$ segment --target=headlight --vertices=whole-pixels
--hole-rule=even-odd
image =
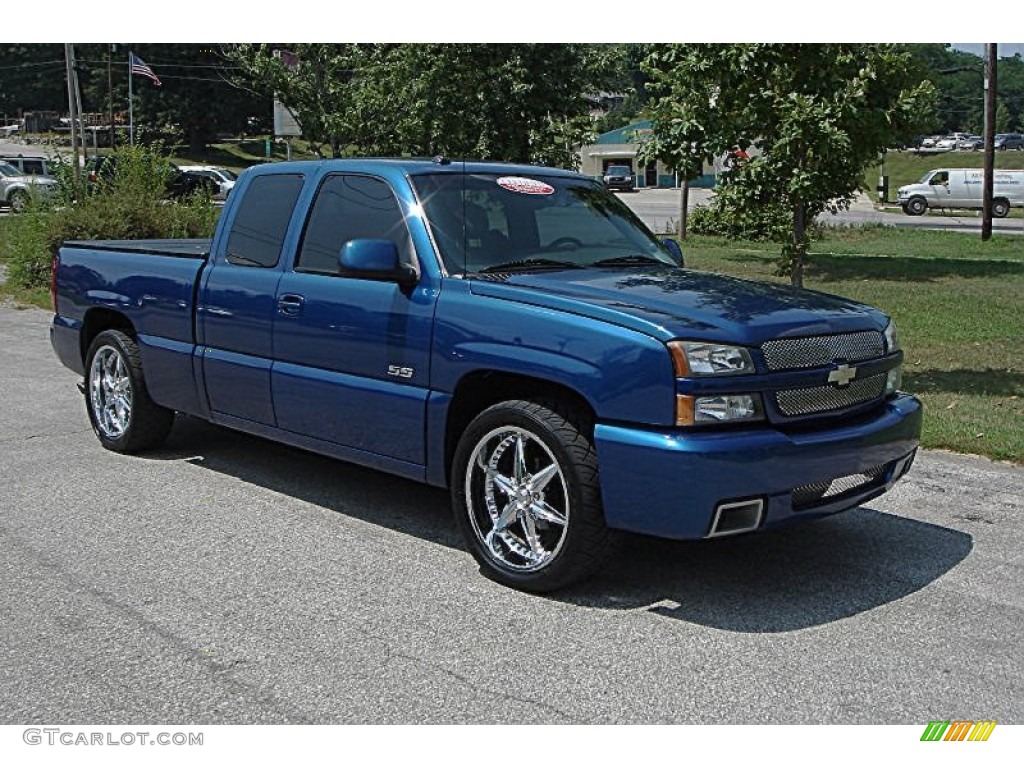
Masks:
[[[684,395],[677,395],[677,425],[681,426],[756,421],[763,419],[763,409],[760,394],[730,394],[695,397]]]
[[[884,332],[887,353],[892,353],[901,349],[894,321],[890,320],[890,321]]]
[[[674,341],[668,343],[677,377],[706,376],[752,374],[756,372],[750,353],[745,348],[720,344],[697,342]]]

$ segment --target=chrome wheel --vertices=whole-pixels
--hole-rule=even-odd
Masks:
[[[131,419],[133,399],[131,380],[127,366],[120,352],[112,346],[105,345],[98,349],[93,357],[90,369],[89,386],[90,405],[95,424],[105,437],[112,439],[119,439],[129,428]]]
[[[525,573],[538,571],[548,565],[558,554],[565,540],[570,515],[568,490],[564,473],[550,448],[532,432],[519,427],[507,426],[491,430],[477,443],[470,454],[465,479],[465,497],[466,509],[473,531],[489,557],[505,568]]]

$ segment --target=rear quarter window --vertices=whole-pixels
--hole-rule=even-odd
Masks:
[[[304,177],[296,174],[260,175],[251,181],[242,198],[230,230],[226,252],[226,261],[237,266],[274,267],[279,261],[284,238],[299,194],[304,182]]]

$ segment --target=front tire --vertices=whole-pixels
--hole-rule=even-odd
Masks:
[[[174,412],[155,404],[148,395],[138,345],[130,336],[116,329],[99,333],[90,346],[86,359],[86,383],[85,394],[87,411],[94,431],[104,448],[121,453],[133,453],[158,446],[166,439],[173,424]]]
[[[602,564],[612,545],[612,532],[605,526],[599,486],[597,459],[591,436],[592,427],[585,416],[563,405],[509,400],[490,407],[477,416],[464,433],[454,455],[452,477],[452,502],[457,524],[469,548],[486,576],[508,586],[532,592],[556,590],[591,574]]]
[[[907,203],[904,209],[908,215],[915,216],[923,215],[927,209],[927,203],[922,197],[912,197]]]
[[[11,194],[10,201],[10,207],[12,212],[17,213],[23,213],[28,207],[29,201],[29,197],[28,193],[22,190],[16,190]]]

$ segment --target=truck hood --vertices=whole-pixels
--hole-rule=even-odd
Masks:
[[[672,267],[654,267],[638,269],[589,269],[479,276],[473,279],[471,288],[474,294],[568,312],[634,329],[660,339],[685,338],[756,345],[773,338],[818,335],[865,330],[884,330],[889,318],[875,308],[825,293]]]

